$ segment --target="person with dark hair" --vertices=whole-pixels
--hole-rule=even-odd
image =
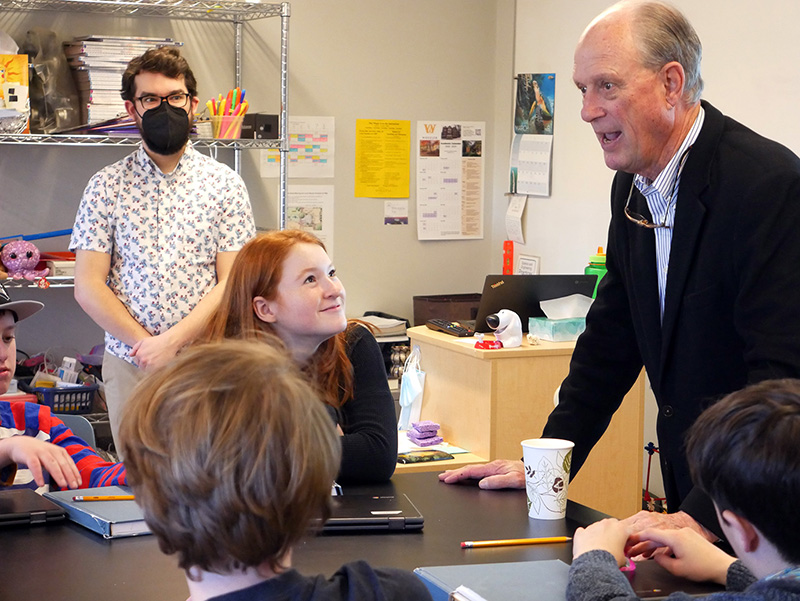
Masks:
[[[178,565],[185,571],[192,600],[230,601],[258,599],[416,601],[431,600],[424,584],[414,574],[394,569],[374,569],[362,560],[343,565],[331,578],[303,576],[291,568],[292,550],[310,530],[317,530],[328,516],[332,483],[340,464],[340,439],[314,389],[284,350],[255,340],[230,340],[193,346],[182,353],[170,365],[150,375],[135,389],[136,403],[128,403],[120,430],[120,445],[127,462],[130,484],[163,553],[178,555]]]
[[[221,340],[229,338],[257,339],[284,349],[302,369],[316,388],[342,435],[343,452],[338,480],[345,482],[379,482],[391,479],[397,460],[397,434],[395,404],[389,389],[382,354],[376,341],[367,328],[355,322],[348,323],[345,314],[345,292],[322,242],[311,234],[301,230],[283,230],[261,234],[247,243],[234,261],[223,298],[207,329],[205,340]]]
[[[560,387],[559,402],[548,418],[543,436],[573,440],[572,477],[580,469],[644,366],[658,406],[657,433],[668,514],[641,512],[627,519],[637,530],[655,524],[668,528],[691,526],[711,540],[723,535],[709,499],[693,486],[684,450],[684,434],[704,409],[724,395],[760,380],[800,376],[800,269],[800,159],[786,147],[765,138],[729,118],[701,97],[703,86],[700,70],[702,49],[698,35],[685,17],[671,5],[655,1],[627,1],[614,4],[591,22],[580,38],[574,56],[573,80],[582,97],[581,118],[590,124],[602,149],[606,165],[616,171],[611,193],[611,216],[607,247],[606,271],[586,320],[586,329],[576,343],[568,375]],[[522,461],[502,460],[443,473],[440,477],[447,482],[481,477],[481,487],[525,486]]]
[[[786,379],[761,382],[731,394],[705,411],[688,431],[687,456],[694,481],[713,501],[720,525],[738,560],[710,543],[690,528],[678,530],[648,529],[632,534],[627,523],[609,519],[577,530],[574,536],[573,557],[567,592],[567,601],[583,601],[637,598],[627,579],[618,569],[630,544],[652,549],[667,548],[669,553],[655,555],[654,560],[674,574],[697,581],[712,581],[726,586],[728,592],[712,595],[708,599],[737,601],[760,600],[790,601],[800,599],[800,517],[796,506],[800,491],[800,380]],[[675,593],[669,599],[691,599],[690,595]]]
[[[126,110],[141,132],[142,144],[135,152],[95,174],[86,187],[75,221],[69,249],[76,251],[75,298],[87,314],[105,331],[105,350],[102,369],[112,432],[115,442],[121,408],[144,371],[166,363],[195,338],[218,304],[233,258],[244,243],[255,234],[252,210],[243,181],[232,169],[194,150],[189,137],[198,101],[196,78],[176,47],[153,48],[130,61],[121,81]]]
[[[15,488],[30,488],[44,493],[54,485],[61,488],[91,487],[126,484],[126,472],[123,464],[106,461],[51,413],[48,406],[30,402],[0,400],[0,489]],[[0,284],[0,396],[8,391],[16,368],[16,331],[18,322],[33,315],[44,307],[39,301],[23,300],[11,301],[4,287]]]

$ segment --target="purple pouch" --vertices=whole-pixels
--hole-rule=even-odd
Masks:
[[[435,445],[443,442],[443,438],[439,436],[432,436],[434,437],[420,439],[409,435],[408,438],[415,444],[422,447]]]
[[[413,428],[420,432],[432,431],[435,432],[440,428],[439,424],[429,420],[424,420],[419,422],[415,422],[411,424]]]

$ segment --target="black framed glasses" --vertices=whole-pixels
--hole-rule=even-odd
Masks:
[[[635,184],[635,175],[632,181],[624,211],[626,218],[637,225],[648,229],[667,228],[671,227],[667,222],[669,211],[676,198],[677,185],[691,146],[688,146],[680,158],[678,169],[676,171],[674,180],[671,189],[663,220],[660,224],[651,222],[646,218],[640,214],[630,209],[630,204]]]
[[[175,108],[183,108],[185,107],[190,96],[190,94],[183,92],[176,92],[165,96],[161,96],[152,94],[145,94],[134,99],[140,102],[139,103],[144,111],[146,111],[160,107],[162,103],[166,101],[171,106]]]

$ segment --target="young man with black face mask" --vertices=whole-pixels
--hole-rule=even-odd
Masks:
[[[196,78],[176,47],[152,49],[131,61],[122,77],[122,94],[128,114],[134,119],[142,135],[142,144],[135,152],[95,174],[87,185],[75,221],[70,248],[76,252],[75,297],[83,309],[106,332],[103,374],[112,433],[116,441],[120,414],[127,397],[145,371],[164,365],[195,337],[219,302],[230,267],[239,249],[255,234],[251,205],[243,181],[233,170],[194,150],[188,139],[198,101]]]

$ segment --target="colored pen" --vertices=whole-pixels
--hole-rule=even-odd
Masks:
[[[224,115],[230,115],[232,99],[233,99],[233,90],[229,90],[225,102]]]
[[[129,500],[134,500],[136,496],[132,495],[109,495],[107,496],[75,496],[71,499],[74,501],[106,501]]]
[[[565,536],[556,536],[554,537],[531,538],[513,539],[487,540],[483,541],[467,541],[461,542],[461,548],[470,548],[493,547],[519,545],[541,544],[569,542],[573,538]]]

